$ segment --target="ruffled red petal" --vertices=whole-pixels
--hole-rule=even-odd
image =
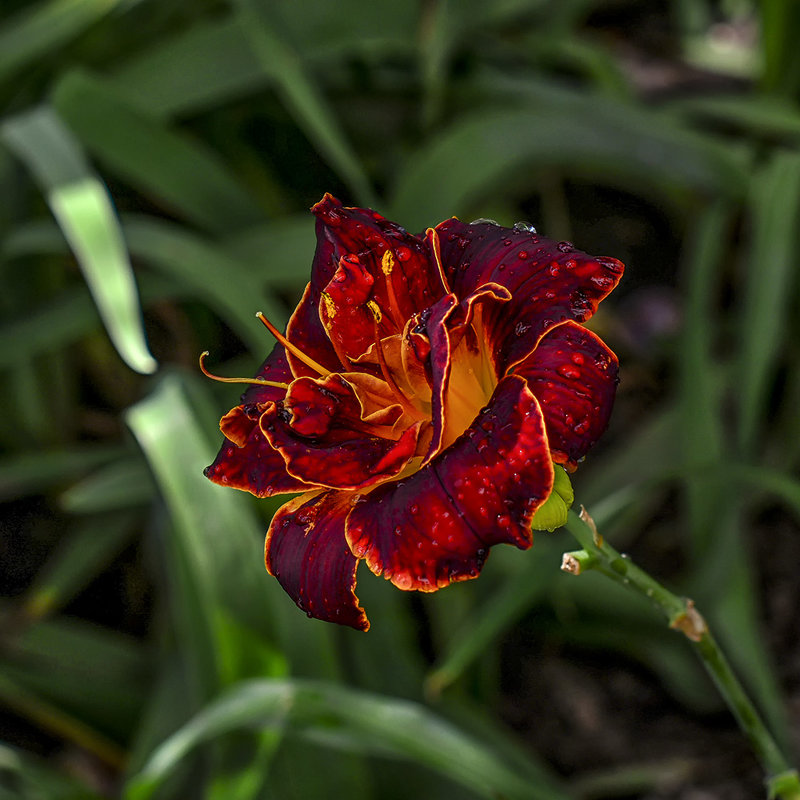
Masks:
[[[249,492],[258,497],[267,497],[275,494],[305,492],[316,487],[310,485],[289,474],[283,457],[269,443],[261,433],[257,417],[251,420],[252,426],[248,434],[240,440],[243,444],[239,446],[226,438],[214,462],[204,470],[205,476],[215,483]],[[246,414],[241,407],[237,407],[241,410],[239,424],[243,427]],[[243,428],[239,432],[243,436]]]
[[[405,322],[416,312],[433,304],[444,292],[436,266],[424,240],[409,233],[399,225],[368,209],[344,207],[339,200],[328,194],[310,210],[318,217],[317,233],[318,245],[312,269],[312,285],[319,294],[327,286],[337,269],[342,256],[356,255],[374,279],[373,296],[383,315],[394,323],[396,332],[402,331]]]
[[[347,521],[347,540],[354,555],[365,560],[374,574],[383,574],[400,588],[433,591],[452,582],[478,576],[491,545],[507,542],[526,549],[532,542],[530,523],[534,513],[550,494],[553,484],[553,469],[539,404],[521,377],[508,376],[499,383],[490,402],[466,432],[429,464],[403,480],[383,484],[359,498]]]
[[[295,603],[311,617],[349,626],[362,631],[368,630],[369,622],[355,595],[357,561],[347,546],[344,534],[345,518],[351,507],[347,493],[329,491],[318,494],[307,494],[290,501],[280,508],[274,517],[268,531],[265,544],[265,561],[267,569],[279,582]]]
[[[241,396],[241,405],[236,407],[223,417],[220,426],[226,438],[214,462],[203,471],[207,478],[218,484],[250,492],[259,498],[276,494],[308,491],[312,487],[288,474],[282,456],[269,444],[260,431],[258,421],[265,405],[280,401],[286,392],[278,387],[252,385]],[[291,382],[292,377],[283,346],[277,343],[257,373],[256,377],[278,382]]]
[[[330,282],[325,287],[319,307],[319,314],[334,348],[339,354],[343,355],[342,361],[354,360],[363,354],[375,341],[376,310],[371,310],[367,304],[371,297],[374,279],[355,254],[341,257],[338,268]]]
[[[464,224],[455,218],[437,225],[441,246],[441,255],[450,288],[462,299],[486,283],[493,282],[510,289],[513,300],[484,317],[485,329],[499,376],[530,354],[544,331],[566,320],[585,321],[595,312],[598,304],[617,284],[624,270],[623,264],[614,258],[589,256],[566,242],[555,242],[525,229],[507,229],[491,223]]]
[[[321,294],[313,289],[310,282],[306,287],[300,302],[290,318],[286,328],[286,338],[300,351],[331,372],[338,372],[349,367],[342,363],[335,350],[320,318],[319,309]],[[319,372],[312,368],[290,351],[287,357],[293,376],[298,377],[302,376],[319,377]]]
[[[548,437],[554,460],[573,470],[579,461],[589,450],[605,430],[612,410],[618,378],[618,362],[614,353],[592,332],[574,322],[567,322],[548,331],[532,354],[513,370],[526,379],[531,390],[538,397],[544,415]]]
[[[264,379],[276,382],[288,384],[293,378],[283,345],[277,342],[257,372],[255,378]],[[240,401],[241,405],[246,406],[271,402],[276,402],[282,399],[284,392],[283,388],[253,384],[241,396]]]
[[[323,379],[298,378],[291,386],[284,404],[270,404],[260,418],[261,430],[268,441],[281,455],[290,474],[307,483],[339,489],[353,489],[362,488],[396,476],[414,456],[422,422],[414,422],[398,436],[392,436],[392,427],[370,425],[361,419],[362,407],[351,385],[337,374]]]
[[[477,341],[471,325],[478,309],[484,306],[495,307],[505,304],[511,299],[508,290],[496,284],[487,284],[479,288],[461,301],[453,294],[444,295],[429,311],[422,314],[416,330],[425,330],[430,344],[430,372],[432,415],[432,440],[424,461],[429,461],[445,446],[452,441],[453,436],[445,437],[445,431],[450,423],[448,416],[451,412],[453,403],[449,403],[451,375],[459,346],[463,344],[462,351],[473,351],[476,364],[480,362],[480,350],[483,344]],[[493,391],[496,380],[492,379],[491,384],[483,394],[477,392],[474,398],[474,413],[469,416],[467,425]],[[466,391],[474,391],[472,387],[466,387]],[[461,427],[456,433],[461,433],[465,428]],[[479,375],[473,380],[478,381]]]

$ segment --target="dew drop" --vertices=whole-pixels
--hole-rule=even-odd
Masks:
[[[524,221],[519,221],[513,224],[513,229],[517,231],[530,233],[535,234],[537,233],[537,229],[530,222]]]
[[[403,590],[408,590],[412,587],[413,581],[410,575],[406,573],[401,573],[393,576],[393,581],[395,585],[399,588]]]
[[[579,435],[583,435],[589,430],[590,424],[589,419],[585,419],[573,427],[573,432]]]
[[[488,218],[478,218],[469,223],[470,225],[489,224],[500,227],[499,225],[495,220]]]
[[[517,255],[520,260],[526,260],[529,256],[528,252],[524,250],[520,250]]]
[[[609,367],[610,363],[610,359],[602,352],[595,355],[594,360],[595,365],[600,369],[605,370]]]
[[[564,253],[568,253],[574,251],[574,246],[571,242],[567,241],[561,241],[557,243],[557,248],[560,252]]]
[[[581,374],[580,370],[575,367],[571,365],[565,364],[566,365],[561,365],[557,368],[557,372],[566,378],[571,379],[579,379]]]

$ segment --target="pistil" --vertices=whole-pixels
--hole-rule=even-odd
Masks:
[[[205,365],[205,360],[209,355],[209,351],[205,351],[200,354],[199,361],[199,366],[202,373],[207,377],[218,382],[229,383],[239,383],[266,386],[288,390],[289,386],[287,383],[272,381],[260,378],[239,378],[218,376],[208,371]]]
[[[284,335],[279,332],[271,322],[267,319],[263,313],[259,311],[256,316],[282,345],[287,350],[313,370],[323,377],[329,376],[332,372],[321,365],[303,352],[288,340]]]

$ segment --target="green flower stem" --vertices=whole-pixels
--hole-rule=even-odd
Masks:
[[[590,516],[582,507],[580,514],[570,510],[566,526],[583,549],[565,554],[562,569],[576,575],[589,569],[599,572],[649,598],[667,619],[670,627],[683,633],[689,640],[748,739],[766,774],[769,797],[784,800],[800,800],[800,777],[797,771],[792,769],[739,681],[704,620],[690,599],[678,597],[661,585],[624,555],[618,552],[599,535]]]

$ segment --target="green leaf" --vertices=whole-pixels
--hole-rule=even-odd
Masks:
[[[119,445],[99,446],[16,454],[0,460],[0,499],[7,499],[37,493],[59,485],[103,464],[110,462],[124,455],[125,449]]]
[[[206,301],[242,339],[252,351],[260,357],[272,348],[273,341],[255,317],[257,311],[262,310],[278,328],[282,328],[288,317],[286,310],[265,287],[266,280],[258,271],[235,259],[212,242],[176,224],[142,216],[123,218],[123,228],[132,254],[158,269],[186,291]]]
[[[203,478],[202,469],[210,460],[211,455],[207,440],[200,430],[189,406],[179,378],[173,374],[162,381],[155,392],[128,410],[126,420],[149,462],[157,484],[170,512],[172,524],[163,531],[160,542],[165,575],[169,588],[172,621],[181,650],[188,659],[186,664],[190,693],[196,704],[208,699],[221,686],[220,639],[224,635],[220,612],[223,601],[256,600],[252,588],[257,537],[252,522],[235,504],[240,499],[220,492]],[[233,597],[223,598],[221,577],[226,571],[237,576],[242,591]],[[239,524],[231,530],[230,524],[235,518]]]
[[[154,497],[154,485],[145,461],[137,453],[136,455],[110,463],[69,488],[61,496],[61,505],[67,511],[74,514],[91,514],[109,511],[119,511],[146,504]]]
[[[798,229],[798,216],[800,212],[800,155],[788,152],[777,152],[766,167],[754,178],[751,200],[753,231],[751,248],[742,289],[742,309],[740,317],[741,353],[738,369],[737,395],[740,399],[739,444],[744,456],[752,455],[769,403],[772,383],[790,317],[791,302],[796,288]]]
[[[129,800],[143,800],[149,797],[184,756],[200,743],[242,727],[288,728],[291,732],[340,749],[400,758],[424,765],[484,797],[534,800],[567,797],[554,783],[531,783],[502,761],[492,750],[489,743],[476,740],[420,705],[345,688],[321,682],[297,680],[248,681],[238,685],[207,708],[158,748],[141,772],[130,781],[125,797]]]
[[[0,745],[0,800],[95,800],[102,800],[102,796],[90,789],[74,777],[53,767],[52,763],[33,755],[5,745]],[[5,788],[11,785],[15,788]]]
[[[13,692],[12,682],[25,696],[20,695],[20,703],[30,704],[33,711],[39,706],[46,715],[51,708],[55,719],[59,714],[68,716],[107,740],[124,741],[135,723],[147,688],[148,664],[142,644],[132,638],[94,624],[75,619],[62,617],[49,620],[41,620],[23,630],[12,639],[13,647],[7,647],[0,662],[3,699],[7,702],[6,692]]]
[[[364,168],[343,133],[335,117],[320,91],[306,71],[298,54],[284,38],[275,30],[268,5],[260,0],[236,0],[240,13],[240,22],[264,71],[276,81],[278,89],[298,125],[348,186],[359,203],[368,206],[376,206],[376,198]]]
[[[535,513],[531,523],[531,529],[541,531],[553,531],[566,524],[569,509],[574,501],[574,493],[570,478],[564,468],[556,464],[554,468],[554,485],[551,493],[545,502]]]
[[[23,8],[14,16],[5,20],[0,28],[0,80],[4,80],[25,66],[44,56],[48,56],[57,48],[75,37],[116,8],[124,4],[128,0],[46,0]]]
[[[696,470],[723,459],[725,441],[721,423],[722,417],[720,408],[722,389],[720,374],[714,359],[714,335],[717,325],[716,298],[732,209],[727,203],[715,202],[709,206],[694,220],[686,246],[684,267],[687,301],[680,362],[680,420],[678,431],[683,463],[692,471],[687,476],[686,489],[689,502],[689,530],[696,555],[708,564],[721,564],[721,560],[702,558],[713,548],[720,546],[716,521],[721,489],[713,470],[706,470],[699,476]]]
[[[23,612],[28,619],[35,619],[53,612],[62,607],[87,586],[122,550],[132,537],[135,521],[133,517],[119,513],[112,516],[105,516],[82,521],[60,540],[55,550],[51,553],[29,588],[23,601]]]
[[[186,135],[168,128],[164,122],[138,110],[121,100],[111,84],[86,72],[74,70],[61,79],[53,91],[52,102],[60,114],[88,150],[111,170],[154,201],[212,232],[223,234],[257,223],[262,218],[262,211],[215,154]]]
[[[155,117],[175,117],[201,113],[278,84],[276,73],[251,47],[250,34],[242,25],[237,13],[227,17],[216,17],[210,22],[197,20],[189,29],[155,40],[152,46],[139,50],[113,68],[111,81],[117,92],[133,105]],[[304,68],[322,72],[355,56],[376,59],[392,56],[413,57],[416,49],[415,34],[418,14],[413,4],[349,2],[349,6],[317,0],[302,5],[284,4],[285,8],[274,12],[289,30],[283,37],[286,48],[292,41]],[[279,4],[272,2],[270,8],[275,9]]]
[[[51,209],[79,263],[110,337],[121,356],[131,368],[143,373],[152,373],[158,366],[147,349],[133,274],[115,213],[106,188],[90,169],[78,144],[53,111],[45,107],[8,119],[0,128],[0,136],[19,158],[24,161],[41,185]]]
[[[668,105],[671,110],[688,117],[706,122],[715,122],[740,129],[751,135],[779,137],[795,142],[800,138],[800,115],[794,106],[772,96],[744,95],[727,95],[715,96],[705,94],[701,97],[680,97]]]
[[[223,249],[273,287],[293,290],[299,298],[305,283],[309,280],[315,245],[314,218],[310,213],[295,216],[285,217],[253,227],[225,240],[222,245]]]
[[[558,571],[558,566],[564,547],[561,541],[538,537],[531,552],[526,554],[518,569],[493,593],[483,602],[476,609],[462,625],[453,631],[442,653],[426,678],[426,689],[435,696],[461,677],[470,665],[491,651],[496,640],[542,598],[546,596]]]
[[[738,155],[720,144],[677,126],[665,115],[646,114],[630,106],[607,99],[548,89],[527,96],[517,84],[489,75],[487,82],[496,97],[514,99],[514,107],[488,107],[460,118],[416,152],[405,162],[392,191],[389,215],[412,230],[435,223],[496,192],[505,192],[517,185],[531,186],[534,169],[557,166],[573,175],[585,172],[648,189],[653,187],[668,194],[689,189],[737,196],[743,193],[746,175]]]

